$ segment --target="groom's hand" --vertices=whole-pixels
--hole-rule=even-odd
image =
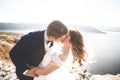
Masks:
[[[28,72],[24,75],[31,77],[37,77],[40,76],[35,74],[35,70],[38,69],[37,67],[35,68],[33,68],[27,71]]]

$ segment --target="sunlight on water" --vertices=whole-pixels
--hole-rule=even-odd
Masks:
[[[89,67],[89,71],[93,73],[112,73],[117,74],[115,73],[120,73],[120,71],[118,67],[120,67],[119,61],[120,59],[118,55],[119,55],[120,49],[120,43],[119,45],[120,37],[120,32],[107,32],[107,34],[83,34],[87,46],[85,47],[89,50],[87,50],[89,57],[90,55],[93,59],[93,63],[92,64],[90,63]],[[90,62],[92,60],[91,58]]]

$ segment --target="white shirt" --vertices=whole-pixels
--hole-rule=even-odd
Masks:
[[[48,39],[49,41],[47,34],[45,30],[44,37],[44,41],[45,51],[47,52],[48,49],[50,44],[47,44]]]

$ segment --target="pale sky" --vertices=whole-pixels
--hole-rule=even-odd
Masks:
[[[5,22],[30,23],[48,23],[54,20],[60,20],[66,24],[78,25],[83,26],[97,26],[114,27],[120,27],[120,0],[0,0],[0,22]]]

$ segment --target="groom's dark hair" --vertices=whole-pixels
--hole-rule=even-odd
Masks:
[[[47,30],[47,34],[48,36],[52,36],[56,38],[62,37],[64,35],[68,33],[68,28],[61,22],[57,20],[56,20],[52,22],[48,25]]]

